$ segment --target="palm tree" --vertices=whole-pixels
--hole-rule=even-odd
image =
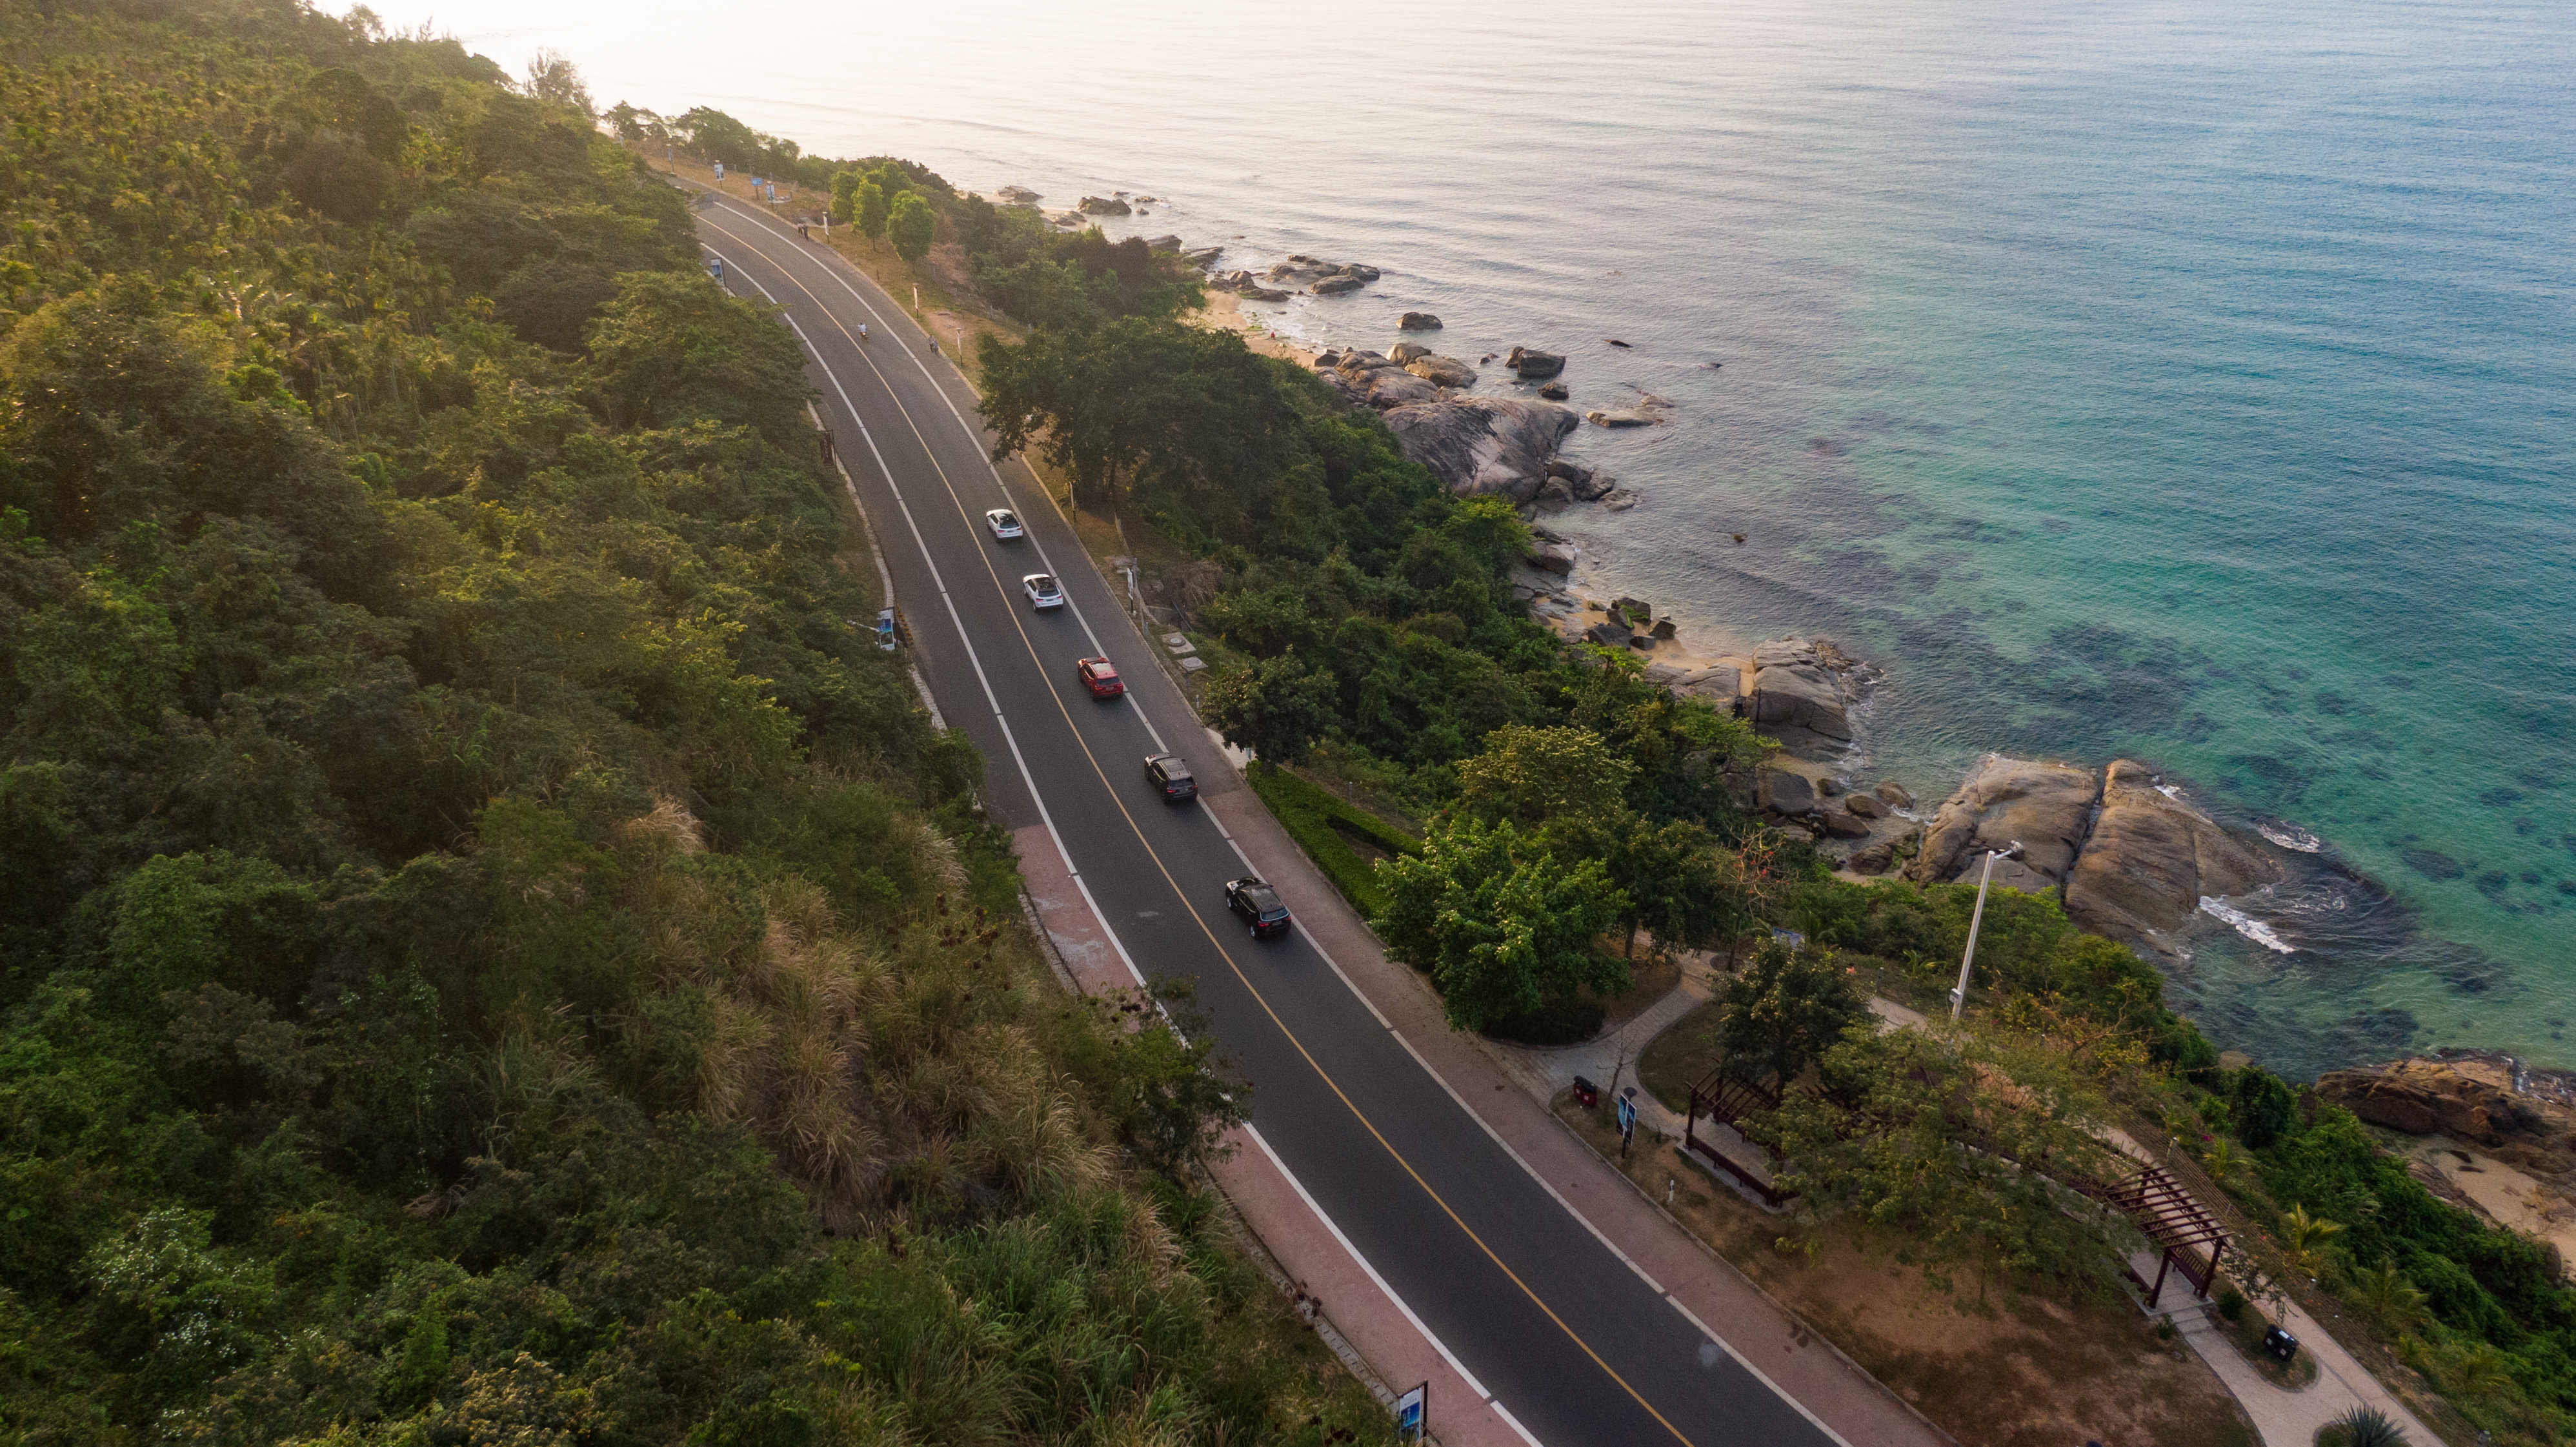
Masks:
[[[2200,1157],[2212,1181],[2222,1187],[2226,1187],[2233,1176],[2243,1169],[2246,1163],[2246,1156],[2231,1139],[2219,1138]]]
[[[2391,1331],[2402,1334],[2419,1327],[2428,1315],[2426,1296],[2395,1263],[2392,1258],[2384,1258],[2378,1266],[2356,1270],[2351,1277],[2352,1299]]]
[[[2445,1387],[2459,1395],[2483,1395],[2501,1391],[2512,1385],[2510,1363],[2500,1348],[2490,1343],[2480,1342],[2455,1348],[2444,1354],[2439,1374]]]
[[[2345,1447],[2404,1447],[2406,1439],[2394,1421],[2375,1408],[2367,1406],[2356,1406],[2327,1425],[2329,1430],[2341,1429]]]
[[[2296,1204],[2281,1218],[2280,1229],[2287,1259],[2293,1268],[2312,1279],[2322,1275],[2325,1261],[2322,1249],[2324,1242],[2346,1229],[2339,1223],[2309,1215],[2303,1204]]]

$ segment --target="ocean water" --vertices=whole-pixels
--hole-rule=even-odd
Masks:
[[[2294,1073],[2436,1045],[2489,1046],[2576,1066],[2576,426],[2576,9],[2561,3],[1787,3],[1165,5],[964,0],[937,6],[383,0],[389,22],[435,23],[512,67],[540,45],[572,54],[603,104],[716,105],[822,153],[910,155],[974,190],[1024,183],[1058,206],[1117,188],[1167,199],[1112,231],[1227,244],[1231,266],[1302,250],[1385,269],[1366,293],[1269,309],[1291,336],[1384,347],[1400,310],[1440,313],[1439,349],[1471,359],[1521,342],[1566,352],[1578,406],[1669,398],[1672,424],[1573,444],[1644,498],[1633,512],[1568,512],[1593,584],[1653,600],[1703,640],[1825,633],[1883,668],[1858,768],[1937,799],[1983,751],[2153,762],[2194,803],[2294,845],[2287,884],[2218,905],[2171,978],[2212,1036]]]

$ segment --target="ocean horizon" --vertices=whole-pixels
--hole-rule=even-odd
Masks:
[[[1385,348],[1404,310],[1441,315],[1439,350],[1471,359],[1521,343],[1563,353],[1578,408],[1668,398],[1670,424],[1616,433],[1586,427],[1568,448],[1641,498],[1623,514],[1578,507],[1550,521],[1584,547],[1587,588],[1650,599],[1693,644],[1829,636],[1884,674],[1864,705],[1860,780],[1899,779],[1930,809],[1983,753],[2154,765],[2183,798],[2279,847],[2291,877],[2259,894],[2211,903],[2185,958],[2163,960],[2177,1002],[2215,1039],[2292,1075],[2449,1046],[2509,1051],[2542,1066],[2576,1066],[2576,499],[2576,105],[2576,16],[2547,4],[2034,4],[1999,13],[1959,6],[1634,3],[1571,13],[1521,2],[1265,13],[989,0],[883,11],[774,0],[705,8],[576,0],[375,5],[397,27],[429,22],[514,70],[539,46],[570,55],[601,105],[715,106],[823,155],[901,154],[974,191],[1026,185],[1052,208],[1116,190],[1159,198],[1111,234],[1175,234],[1253,269],[1294,251],[1373,264],[1385,275],[1360,294],[1249,308],[1298,341]]]

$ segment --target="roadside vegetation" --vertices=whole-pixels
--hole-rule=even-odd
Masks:
[[[859,637],[874,575],[817,456],[793,337],[705,279],[682,198],[596,132],[576,71],[551,57],[518,84],[454,45],[270,0],[0,8],[0,752],[0,1443],[936,1443],[1388,1440],[1388,1423],[1243,1255],[1188,1163],[1243,1106],[1198,1048],[1057,993],[1025,932],[1005,845],[978,815],[974,751],[929,727],[902,672]]]
[[[2093,1310],[2115,1292],[2121,1228],[2086,1219],[2071,1184],[2128,1169],[2102,1142],[2116,1128],[2156,1152],[2240,1230],[2247,1289],[2297,1294],[2463,1441],[2543,1442],[2576,1435],[2576,1299],[2541,1247],[2432,1196],[2351,1119],[2259,1069],[2223,1069],[2209,1040],[2165,1004],[2161,976],[2122,945],[2074,930],[2053,901],[1999,890],[1988,905],[1966,1031],[1951,1039],[1885,1037],[1856,1013],[1862,991],[1937,1011],[1964,943],[1972,888],[1836,880],[1811,850],[1759,828],[1738,801],[1767,745],[1737,718],[1645,682],[1628,657],[1564,644],[1514,602],[1507,575],[1528,541],[1516,514],[1496,500],[1450,498],[1374,418],[1340,408],[1300,369],[1180,320],[1203,297],[1193,267],[1138,243],[1052,227],[1032,208],[996,207],[902,161],[809,163],[798,176],[873,236],[909,194],[933,217],[928,250],[1013,326],[983,336],[971,365],[1004,450],[1027,449],[1083,508],[1150,530],[1164,566],[1157,605],[1183,618],[1213,666],[1199,694],[1210,724],[1263,760],[1254,784],[1399,956],[1428,973],[1458,1026],[1551,1043],[1593,1032],[1638,951],[1714,950],[1743,974],[1731,996],[1645,1066],[1667,1100],[1718,1063],[1793,1087],[1765,1131],[1800,1194],[1791,1246],[1810,1255],[1864,1247],[1977,1310]],[[1422,825],[1418,849],[1389,849],[1362,880],[1352,821],[1296,769],[1319,760]],[[1792,958],[1759,945],[1775,927],[1803,934],[1811,949]]]

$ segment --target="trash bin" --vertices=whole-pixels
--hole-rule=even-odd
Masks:
[[[1587,1108],[1597,1108],[1599,1097],[1598,1087],[1586,1078],[1579,1075],[1572,1082],[1573,1095],[1577,1103]]]

